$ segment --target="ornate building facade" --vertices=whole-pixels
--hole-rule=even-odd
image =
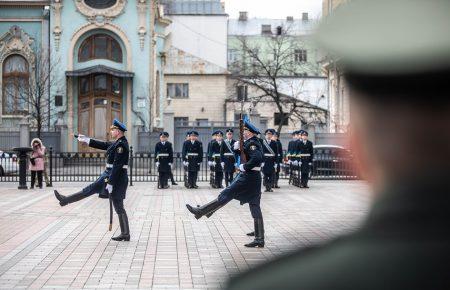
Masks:
[[[139,143],[139,134],[151,131],[162,126],[162,113],[159,107],[163,96],[161,88],[163,81],[162,63],[165,34],[165,27],[171,22],[163,17],[157,1],[145,0],[86,0],[12,1],[0,1],[0,59],[2,67],[0,75],[9,84],[14,76],[14,82],[27,80],[32,86],[36,59],[43,60],[42,53],[48,56],[49,85],[48,96],[49,116],[46,130],[61,130],[61,151],[74,151],[83,150],[71,136],[78,133],[102,139],[108,139],[109,126],[114,118],[122,119],[129,128],[127,135],[133,144]],[[8,95],[1,97],[0,124],[3,130],[16,128],[19,121],[27,116],[26,109],[8,89]]]

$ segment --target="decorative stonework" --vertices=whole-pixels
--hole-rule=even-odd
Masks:
[[[35,80],[35,74],[31,72],[35,70],[36,57],[33,48],[34,39],[32,38],[26,33],[18,26],[15,25],[10,28],[11,29],[0,37],[0,88],[2,87],[2,71],[3,63],[8,56],[16,54],[23,56],[27,61],[29,66],[30,76],[30,83],[33,84]],[[0,117],[2,116],[2,103],[3,99],[2,92],[3,90],[0,89]],[[21,118],[24,116],[14,116],[13,117]]]
[[[102,26],[108,23],[111,23],[111,21],[122,13],[123,13],[127,2],[127,0],[118,0],[115,4],[108,8],[102,9],[97,9],[93,8],[86,4],[84,0],[75,0],[75,5],[79,13],[80,13],[86,17],[90,23],[94,23],[98,26]]]
[[[54,23],[53,32],[55,44],[55,48],[57,52],[59,49],[60,39],[62,31],[61,24],[61,10],[63,6],[62,4],[62,0],[54,0],[52,7],[54,15]]]
[[[147,32],[146,25],[146,13],[148,8],[146,2],[146,0],[138,0],[137,5],[138,15],[139,19],[138,36],[139,34],[140,46],[141,50],[144,50],[145,36]]]
[[[0,64],[3,64],[3,62],[9,55],[14,54],[21,54],[28,62],[31,71],[35,68],[35,54],[32,47],[34,40],[18,26],[13,25],[8,32],[3,35],[0,39]]]

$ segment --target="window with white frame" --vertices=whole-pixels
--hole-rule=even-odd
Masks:
[[[304,49],[295,49],[294,54],[294,60],[296,63],[307,62],[307,51]]]

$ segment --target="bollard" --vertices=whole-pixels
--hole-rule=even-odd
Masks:
[[[26,182],[27,170],[27,164],[28,152],[34,151],[29,147],[17,147],[12,149],[14,150],[12,151],[16,151],[18,156],[19,164],[19,184],[18,189],[28,189]]]

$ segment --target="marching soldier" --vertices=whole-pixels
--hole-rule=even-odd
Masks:
[[[225,184],[227,188],[231,182],[232,182],[235,169],[235,165],[236,161],[235,154],[232,148],[233,148],[235,142],[236,142],[233,138],[233,129],[227,129],[226,132],[226,139],[222,143],[221,150],[220,155],[221,153],[221,165],[222,165],[225,177]]]
[[[203,147],[201,142],[197,140],[199,134],[195,131],[191,131],[189,136],[189,140],[185,141],[183,145],[182,155],[183,163],[187,168],[188,172],[188,188],[198,188],[197,183],[196,185],[198,173],[199,169],[200,171],[200,167],[203,157]]]
[[[215,131],[214,134],[216,138],[213,142],[210,143],[210,150],[208,158],[208,162],[210,167],[211,167],[214,172],[214,177],[213,188],[223,188],[222,184],[223,176],[223,169],[221,161],[221,156],[220,154],[223,141],[223,132],[221,131]]]
[[[247,120],[244,120],[244,140],[244,152],[247,162],[239,165],[240,172],[233,183],[219,194],[218,198],[202,206],[194,207],[188,204],[186,206],[191,213],[198,219],[205,215],[209,217],[217,210],[225,205],[233,199],[239,200],[241,204],[249,203],[250,210],[254,221],[255,233],[255,237],[254,241],[245,245],[247,247],[264,247],[264,231],[263,218],[260,206],[261,192],[261,176],[260,172],[263,159],[262,154],[261,144],[259,140],[256,136],[259,132],[257,128]],[[238,155],[239,149],[240,142],[235,142],[233,148]]]
[[[108,142],[92,139],[83,135],[78,135],[78,141],[88,144],[90,147],[102,150],[106,150],[106,158],[107,162],[105,170],[97,180],[80,191],[74,194],[67,196],[61,195],[56,189],[54,192],[56,198],[58,199],[61,206],[78,201],[94,194],[98,193],[100,198],[110,198],[119,219],[121,235],[111,238],[116,241],[130,241],[129,224],[123,201],[126,196],[126,192],[128,184],[128,177],[127,172],[129,157],[129,147],[128,142],[123,133],[127,130],[124,124],[114,118],[111,128],[111,135],[115,142]]]
[[[277,168],[277,163],[276,163],[278,156],[277,151],[278,153],[277,143],[271,140],[274,134],[274,129],[267,129],[265,132],[265,139],[261,139],[262,146],[264,157],[264,164],[262,169],[264,176],[264,184],[266,188],[265,192],[273,192],[272,188],[274,179],[275,172]]]
[[[279,139],[279,133],[275,131],[273,137],[274,142],[276,142],[277,148],[277,157],[276,164],[277,164],[274,181],[274,188],[280,188],[278,184],[281,167],[283,160],[283,150],[281,141]]]
[[[310,188],[308,186],[309,174],[313,159],[313,144],[312,142],[308,140],[308,132],[303,130],[302,130],[301,134],[301,138],[298,142],[299,146],[300,158],[300,162],[301,180],[300,187],[306,188]]]
[[[173,149],[172,144],[168,141],[169,134],[166,132],[160,132],[160,141],[155,146],[155,160],[156,164],[159,174],[159,182],[158,187],[165,189],[169,187],[168,182],[169,177],[170,179],[171,168],[173,161]]]

